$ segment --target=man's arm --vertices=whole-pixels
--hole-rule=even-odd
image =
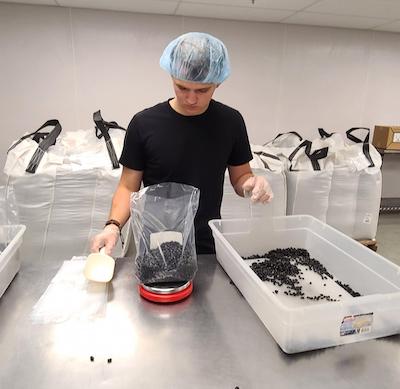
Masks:
[[[239,196],[244,197],[243,185],[247,180],[249,178],[253,176],[252,170],[251,169],[249,163],[246,163],[241,165],[235,166],[228,166],[228,170],[230,178],[230,181],[235,191]]]
[[[130,196],[132,192],[139,191],[143,175],[142,171],[134,170],[124,167],[121,176],[120,180],[115,193],[113,197],[111,209],[109,215],[109,219],[113,219],[119,223],[121,227],[126,223],[130,215]],[[104,227],[103,231],[98,234],[92,239],[91,246],[91,252],[99,252],[100,249],[104,247],[106,254],[110,255],[118,240],[120,235],[120,230],[118,226],[114,224],[110,224]]]
[[[249,163],[246,163],[241,165],[235,166],[228,166],[228,169],[231,183],[235,191],[239,196],[244,197],[244,191],[251,193],[250,197],[252,202],[257,202],[266,203],[271,201],[273,197],[272,191],[268,182],[264,177],[260,176],[255,176],[252,172]]]
[[[134,170],[124,167],[123,169],[118,186],[112,200],[112,204],[111,209],[109,214],[109,218],[117,221],[123,226],[129,218],[130,214],[130,197],[131,193],[139,191],[141,184],[143,175],[143,171]]]

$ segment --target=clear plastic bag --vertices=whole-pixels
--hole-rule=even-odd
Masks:
[[[194,218],[197,211],[200,193],[198,189],[192,186],[169,182],[149,186],[131,195],[131,224],[137,250],[135,259],[136,275],[140,283],[145,284],[179,282],[192,280],[197,270],[197,261],[195,244]]]

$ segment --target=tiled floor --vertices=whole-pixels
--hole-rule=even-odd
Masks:
[[[384,257],[400,265],[400,213],[393,213],[391,214],[381,214],[379,218],[377,235],[376,238],[378,244],[378,248],[377,252]]]

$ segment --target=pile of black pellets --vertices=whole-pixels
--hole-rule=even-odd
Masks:
[[[341,294],[335,297],[322,293],[315,296],[308,296],[304,293],[301,283],[304,278],[304,272],[299,266],[305,266],[304,271],[312,271],[319,275],[323,281],[329,278],[333,280],[353,297],[361,296],[361,294],[355,291],[347,284],[335,279],[319,261],[311,257],[308,251],[304,249],[289,247],[290,248],[272,250],[262,255],[254,255],[247,257],[243,257],[244,260],[255,259],[261,260],[252,263],[251,268],[261,280],[269,282],[276,286],[285,288],[284,295],[296,296],[302,299],[314,300],[339,301]],[[273,293],[278,294],[279,292],[276,288]],[[327,284],[323,283],[324,287]]]
[[[175,241],[163,242],[158,248],[146,251],[144,255],[136,257],[136,275],[143,284],[156,282],[158,283],[167,282],[174,282],[187,281],[192,280],[197,269],[197,264],[196,259],[192,257],[192,252],[187,245],[184,250],[182,245]]]

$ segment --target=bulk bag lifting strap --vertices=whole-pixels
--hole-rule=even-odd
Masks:
[[[58,120],[57,119],[53,119],[47,121],[37,130],[29,134],[23,136],[8,149],[7,153],[16,147],[20,143],[27,138],[31,138],[38,143],[38,146],[26,168],[26,172],[34,174],[36,171],[42,159],[45,152],[52,146],[56,143],[57,138],[61,132],[62,128]],[[41,132],[41,130],[49,126],[54,126],[53,130],[46,132]]]
[[[272,140],[262,145],[264,146],[269,145],[279,146],[278,147],[282,146],[286,147],[289,146],[284,144],[288,142],[291,143],[290,140],[291,137],[293,140],[300,141],[300,142],[304,139],[295,131],[288,131],[290,132],[280,133]]]
[[[320,164],[319,164],[318,160],[322,159],[327,157],[328,153],[328,147],[326,147],[316,150],[315,151],[311,153],[311,149],[312,143],[311,141],[305,140],[292,152],[288,159],[292,163],[294,158],[299,151],[303,148],[305,148],[304,152],[305,154],[309,159],[312,165],[314,171],[317,170],[321,170]],[[292,164],[291,163],[290,170],[292,171],[297,170],[292,168]]]
[[[271,168],[269,162],[268,164],[268,159],[270,159],[280,161],[279,157],[278,157],[275,155],[261,151],[255,151],[252,153],[258,156],[259,156],[264,168],[270,170],[270,171],[274,171],[275,170]]]
[[[322,139],[330,138],[334,133],[333,132],[331,133],[326,132],[323,128],[318,128],[318,130],[319,134]]]
[[[120,126],[115,122],[108,122],[103,119],[100,110],[93,113],[93,119],[95,123],[96,138],[100,139],[104,137],[106,144],[107,149],[112,165],[113,169],[119,169],[119,163],[111,138],[109,134],[109,129],[112,128],[119,129],[125,131],[127,130]]]
[[[370,129],[365,127],[353,127],[346,131],[347,138],[352,141],[356,143],[362,143],[363,145],[363,152],[366,158],[370,164],[369,167],[375,167],[375,165],[371,157],[370,152],[370,146],[369,139]],[[353,132],[360,129],[363,130],[367,130],[367,134],[364,139],[361,139],[357,137],[353,134]]]

